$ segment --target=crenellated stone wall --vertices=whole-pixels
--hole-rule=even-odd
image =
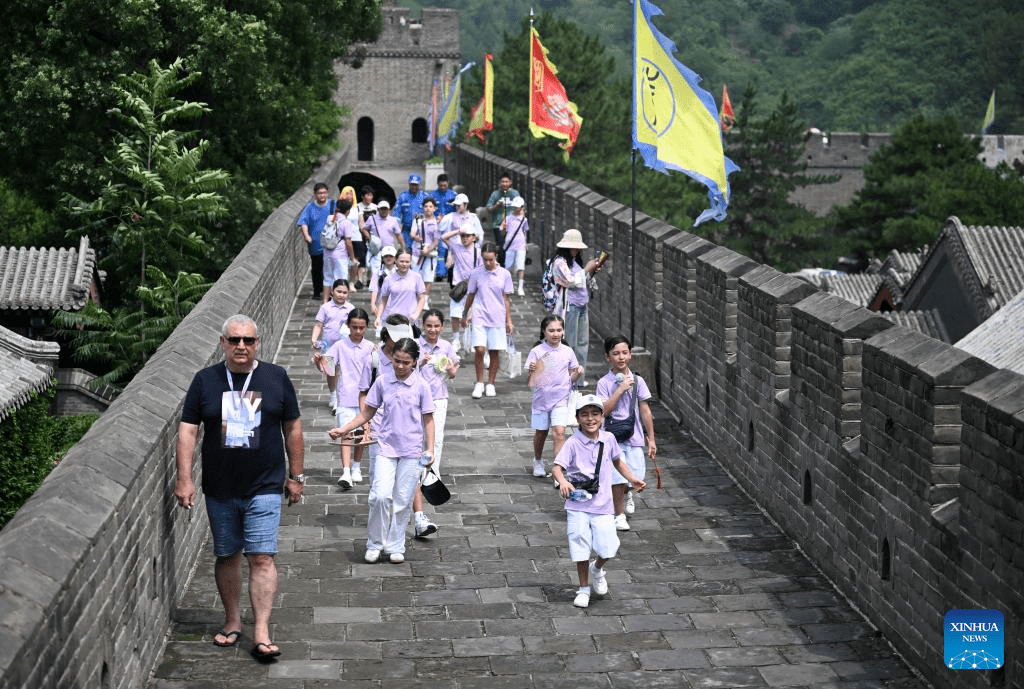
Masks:
[[[195,372],[223,356],[217,341],[223,320],[236,313],[250,314],[262,330],[259,356],[273,358],[299,287],[308,280],[309,258],[294,221],[311,197],[314,181],[337,179],[345,170],[348,155],[341,151],[330,158],[305,185],[273,212],[202,300],[10,522],[0,533],[0,689],[134,688],[144,686],[161,652],[175,603],[186,584],[209,530],[202,501],[190,513],[178,508],[174,496],[176,433],[184,396]]]
[[[579,183],[538,172],[468,147],[458,148],[455,176],[475,203],[495,188],[501,169],[512,171],[513,185],[527,196],[532,240],[549,256],[561,232],[576,225],[589,246],[613,253],[589,308],[591,325],[603,335],[631,332],[653,354],[660,400],[729,471],[904,656],[937,687],[1024,686],[1024,636],[1020,633],[1024,602],[1024,376],[996,369],[965,352],[898,326],[884,318],[710,242],[638,213],[635,233],[630,231],[630,210]],[[953,608],[993,608],[1004,612],[1007,666],[999,671],[964,672],[946,669],[943,657],[943,615]],[[638,255],[635,283],[629,253]]]

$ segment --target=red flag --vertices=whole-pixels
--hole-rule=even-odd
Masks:
[[[727,85],[723,85],[722,103],[720,113],[720,122],[723,133],[729,131],[733,125],[735,120],[733,108],[728,94]]]
[[[541,43],[536,29],[531,28],[530,112],[529,127],[534,136],[539,138],[546,135],[567,140],[561,146],[565,151],[566,159],[576,143],[583,119],[578,115],[576,105],[569,101],[565,90],[556,75],[557,71],[546,55],[547,51]]]

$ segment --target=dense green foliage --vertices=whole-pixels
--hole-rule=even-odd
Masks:
[[[978,131],[992,89],[997,91],[996,121],[990,133],[1013,133],[1024,129],[1024,58],[1019,38],[1024,32],[1024,5],[1006,0],[979,0],[969,3],[922,0],[654,0],[666,15],[655,19],[655,25],[676,43],[680,61],[704,76],[706,87],[719,98],[722,84],[730,84],[738,94],[747,83],[753,83],[767,104],[775,104],[786,91],[796,106],[798,120],[826,131],[889,131],[916,114],[953,116],[964,133]],[[598,37],[616,63],[610,70],[595,62],[595,71],[606,71],[610,78],[630,78],[633,4],[619,0],[543,0],[534,7],[571,20]],[[465,60],[480,60],[485,51],[496,55],[503,49],[502,40],[529,15],[529,3],[495,3],[488,0],[429,0],[409,4],[448,7],[462,11],[462,49]]]
[[[12,412],[0,425],[0,529],[4,526],[38,487],[66,451],[80,439],[98,417],[94,414],[60,418],[53,418],[47,414],[56,389],[52,387],[41,393],[33,394],[32,399],[20,408]]]
[[[219,254],[221,262],[231,257],[272,209],[307,177],[319,155],[331,149],[342,112],[331,100],[334,87],[332,62],[353,40],[372,39],[380,30],[379,0],[327,0],[314,5],[298,0],[177,0],[106,3],[24,0],[4,9],[5,29],[0,34],[0,100],[0,158],[11,187],[51,213],[65,192],[79,198],[96,198],[104,183],[98,177],[109,148],[109,110],[117,106],[119,76],[145,71],[151,60],[165,66],[182,57],[186,72],[201,74],[183,94],[186,99],[211,105],[197,125],[199,138],[209,140],[208,167],[226,169],[232,176],[232,185],[225,191],[230,212],[220,226],[228,250]],[[67,228],[67,218],[57,218]]]
[[[978,162],[979,143],[962,135],[953,119],[915,117],[893,133],[892,142],[875,153],[864,168],[865,185],[849,206],[837,208],[834,214],[834,225],[844,240],[844,251],[859,256],[882,255],[891,249],[914,250],[935,239],[947,216],[956,215],[967,224],[1020,225],[1024,219],[1024,178],[1004,163],[992,170]]]

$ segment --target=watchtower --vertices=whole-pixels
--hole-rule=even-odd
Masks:
[[[334,64],[339,86],[334,100],[351,109],[351,122],[341,131],[342,143],[354,151],[353,162],[362,168],[421,165],[428,156],[428,117],[433,82],[453,73],[460,61],[459,11],[447,9],[423,8],[418,18],[411,17],[409,8],[395,7],[395,0],[384,0],[382,9],[383,27],[377,42],[353,44],[345,57]]]

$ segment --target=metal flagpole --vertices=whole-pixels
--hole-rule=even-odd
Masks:
[[[532,118],[532,112],[528,112],[528,125],[526,130],[526,134],[528,141],[528,155],[527,184],[525,200],[527,209],[532,209],[532,160],[533,154],[532,141],[532,137],[529,126],[530,118]],[[541,222],[540,227],[540,232],[541,262],[543,266],[547,259],[546,228],[546,223]],[[531,5],[530,14],[530,24],[529,41],[530,41],[528,53],[530,62],[530,69],[531,83],[529,88],[533,89],[532,80],[532,47],[533,43],[532,32],[534,24],[534,10]]]
[[[636,220],[636,148],[631,148],[631,223],[629,245],[631,264],[631,271],[630,296],[631,300],[630,311],[630,347],[635,346],[636,301],[637,287],[636,283],[637,277],[637,267],[635,242]]]

